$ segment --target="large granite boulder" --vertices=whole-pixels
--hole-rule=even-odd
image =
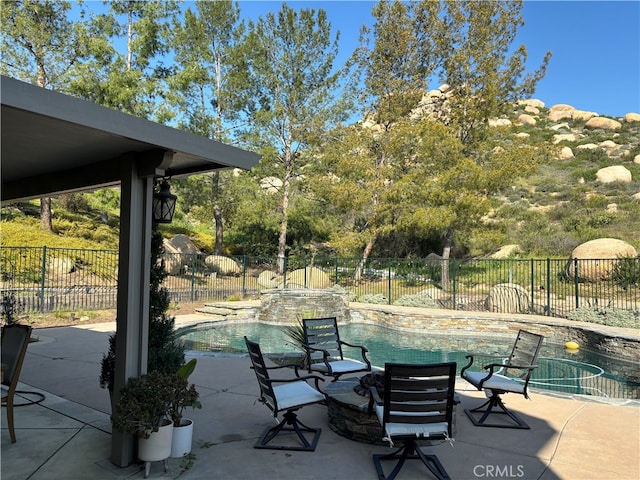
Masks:
[[[266,271],[261,272],[257,278],[257,282],[260,287],[269,289],[277,287],[279,282],[279,275],[276,273],[268,270],[264,270]]]
[[[485,306],[488,311],[503,313],[528,313],[530,306],[530,297],[527,291],[519,285],[511,283],[496,284],[491,290],[485,301]]]
[[[169,239],[163,239],[164,254],[163,258],[165,269],[169,275],[178,275],[184,272],[192,263],[192,258],[187,256],[195,254],[200,256],[201,252],[188,236],[183,234],[179,234]]]
[[[206,266],[209,270],[221,275],[239,275],[242,271],[240,265],[233,259],[228,257],[216,255],[208,255],[204,261]]]
[[[288,288],[298,288],[321,289],[330,288],[333,284],[326,273],[320,269],[315,267],[308,267],[305,269],[300,269],[292,271],[291,273],[287,275],[287,280],[286,284]],[[283,281],[278,286],[283,288]]]
[[[637,251],[633,246],[621,240],[613,238],[600,238],[583,243],[574,249],[568,261],[565,269],[567,276],[571,279],[575,279],[575,261],[577,258],[578,274],[578,279],[583,281],[596,282],[609,279],[612,271],[618,262],[620,257],[633,257],[637,256]]]
[[[585,122],[585,128],[590,129],[616,130],[620,129],[622,127],[621,123],[615,120],[603,117],[594,117]]]
[[[630,183],[632,180],[632,175],[630,171],[625,167],[621,165],[616,165],[602,168],[597,171],[596,176],[597,181],[604,183],[614,183],[612,182]]]

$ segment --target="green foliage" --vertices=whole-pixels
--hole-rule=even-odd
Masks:
[[[23,310],[23,303],[12,293],[3,292],[0,304],[0,317],[2,325],[10,325],[18,323],[18,316]]]
[[[575,310],[567,315],[567,319],[617,327],[638,329],[640,326],[640,311],[622,310],[608,308],[590,307],[582,307]]]
[[[358,297],[357,301],[361,303],[380,304],[388,304],[389,302],[387,298],[382,294],[366,294]]]
[[[394,305],[414,307],[431,308],[438,308],[438,305],[432,297],[425,293],[416,293],[418,294],[405,295],[393,302]]]
[[[618,261],[615,262],[611,277],[617,284],[626,288],[634,286],[640,286],[640,257],[632,257],[628,256],[626,257],[620,257]]]
[[[128,433],[139,438],[149,438],[152,432],[157,432],[163,418],[167,416],[172,396],[175,392],[176,385],[183,387],[187,380],[175,374],[167,374],[159,372],[152,372],[136,378],[130,378],[125,386],[121,389],[119,398],[114,408],[114,412],[111,418],[113,428],[122,432]]]

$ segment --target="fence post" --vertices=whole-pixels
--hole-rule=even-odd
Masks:
[[[195,272],[196,264],[195,259],[196,253],[192,253],[191,256],[191,295],[190,293],[191,302],[195,302],[196,301],[195,294]]]
[[[575,304],[575,309],[579,308],[579,283],[578,278],[579,274],[578,263],[578,258],[574,258],[574,280]]]
[[[392,287],[391,272],[392,274],[391,265],[391,258],[388,258],[388,304],[391,305],[392,303]]]
[[[551,316],[551,307],[550,303],[551,297],[551,284],[550,286],[551,280],[550,281],[551,273],[551,267],[550,269],[551,261],[549,257],[547,259],[547,283],[546,287],[547,297],[547,316]]]
[[[303,282],[304,288],[307,288],[307,262],[306,253],[303,258],[303,264],[304,280]]]
[[[283,265],[283,289],[287,289],[288,288],[287,283],[287,277],[288,261],[288,257],[285,256],[284,258]]]
[[[452,309],[455,310],[457,309],[457,302],[456,298],[457,286],[457,266],[456,259],[449,259],[446,261],[451,262],[452,268],[451,267],[452,296]]]
[[[246,253],[243,257],[242,280],[242,297],[244,298],[246,295],[246,276],[247,268]]]
[[[338,257],[336,257],[335,262],[335,282],[334,282],[337,286],[339,283],[339,279],[338,275],[339,267],[339,262]]]
[[[530,266],[531,266],[530,270],[531,290],[531,299],[530,312],[535,314],[534,310],[535,306],[534,298],[535,290],[535,283],[534,272],[535,268],[534,259],[530,259]]]
[[[45,294],[46,272],[46,259],[47,249],[46,244],[43,248],[42,260],[41,279],[41,306],[40,310],[43,314],[45,310]]]

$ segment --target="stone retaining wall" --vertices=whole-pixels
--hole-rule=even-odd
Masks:
[[[371,324],[433,335],[443,334],[461,336],[498,336],[514,338],[519,328],[543,335],[549,342],[562,345],[568,341],[576,341],[580,346],[605,353],[640,361],[640,332],[634,329],[625,329],[544,316],[531,315],[460,311],[355,303],[349,303],[342,294],[318,290],[278,290],[264,292],[262,301],[244,302],[221,302],[207,305],[197,311],[212,315],[216,320],[257,321],[272,324],[283,324],[295,321],[298,317],[315,312],[315,316],[336,316],[340,323],[354,322]]]

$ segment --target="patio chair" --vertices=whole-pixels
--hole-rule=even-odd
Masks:
[[[479,390],[487,391],[488,400],[477,408],[464,410],[466,414],[475,426],[508,428],[529,429],[529,425],[514,412],[506,408],[500,396],[506,393],[514,393],[521,394],[528,399],[528,385],[533,370],[537,367],[536,362],[544,338],[543,336],[520,330],[515,341],[511,354],[501,362],[487,364],[482,367],[489,372],[468,370],[474,364],[474,355],[466,355],[470,362],[461,371],[461,377],[466,380]],[[489,418],[493,414],[507,415],[512,421],[496,423],[496,416],[491,424]],[[491,356],[481,355],[485,357]]]
[[[2,405],[7,407],[7,422],[12,444],[16,442],[16,438],[14,424],[14,399],[21,369],[31,334],[32,327],[24,325],[13,324],[2,327],[1,338],[1,354],[2,372],[3,370],[1,389],[2,393],[1,400]]]
[[[310,428],[298,420],[295,411],[305,406],[325,402],[326,398],[324,394],[319,391],[318,381],[325,381],[320,377],[311,375],[299,377],[297,365],[282,365],[270,367],[266,366],[259,344],[251,341],[246,336],[244,337],[252,364],[252,368],[255,372],[260,388],[260,401],[270,409],[276,422],[276,426],[267,428],[253,448],[266,449],[310,451],[315,451],[321,432],[320,428]],[[302,445],[278,445],[269,443],[282,431],[294,432]],[[288,379],[271,379],[268,371],[287,367],[294,367],[296,377]],[[315,389],[306,382],[311,379],[315,380]],[[281,421],[277,419],[278,413],[285,412]],[[305,432],[309,434],[310,439],[305,436]]]
[[[333,381],[338,380],[343,374],[371,371],[371,364],[367,356],[368,349],[364,346],[348,344],[340,339],[336,317],[322,318],[302,319],[303,326],[307,366],[309,372],[317,372],[329,376],[333,376]],[[343,357],[343,346],[358,349],[363,361]]]
[[[452,429],[456,362],[434,364],[407,364],[389,363],[385,364],[383,393],[373,386],[371,390],[372,396],[375,400],[375,412],[383,428],[384,440],[389,442],[389,447],[394,447],[394,442],[402,442],[402,447],[390,454],[372,454],[373,460],[380,480],[392,480],[397,476],[407,459],[419,459],[438,480],[451,479],[436,455],[424,453],[419,442],[435,440],[447,440],[452,442]],[[382,467],[382,460],[398,460],[392,471],[386,477]]]

